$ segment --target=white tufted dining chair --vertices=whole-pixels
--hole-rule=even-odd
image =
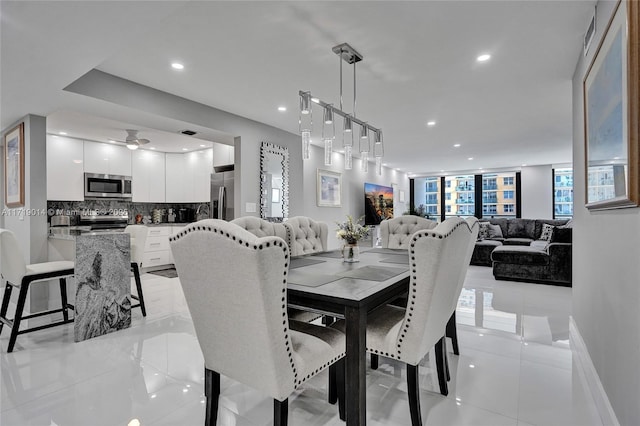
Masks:
[[[383,248],[400,249],[404,249],[408,248],[412,235],[416,232],[423,229],[432,229],[437,226],[437,222],[414,215],[405,215],[382,221],[379,226],[380,226],[381,243]]]
[[[26,264],[14,233],[5,229],[0,229],[0,270],[2,278],[7,281],[0,311],[0,333],[5,324],[11,329],[7,352],[12,352],[14,348],[18,334],[22,334],[33,331],[73,322],[73,318],[69,318],[68,309],[73,311],[74,306],[67,303],[66,278],[74,275],[74,261],[54,261],[32,264]],[[61,308],[27,315],[23,315],[24,308],[29,288],[32,283],[59,278],[61,301]],[[63,320],[40,326],[20,330],[21,321],[27,319],[44,315],[57,313],[62,312]],[[13,287],[19,288],[19,293],[14,318],[10,320],[7,316],[8,307]]]
[[[144,225],[128,225],[123,232],[130,234],[131,258],[131,269],[133,273],[136,286],[137,295],[131,294],[132,299],[137,300],[138,304],[133,304],[130,308],[140,307],[142,315],[146,317],[146,309],[140,275],[140,269],[142,268],[143,256],[148,232],[148,228]]]
[[[290,247],[292,256],[296,256],[320,252],[327,251],[328,226],[325,222],[317,221],[305,216],[297,216],[288,219],[283,223],[289,230],[291,236]]]
[[[286,242],[288,247],[290,247],[291,236],[290,233],[290,229],[279,223],[273,223],[257,217],[251,216],[247,216],[233,219],[231,222],[250,232],[258,237],[276,236],[281,238]],[[322,316],[319,314],[292,308],[288,309],[289,318],[297,321],[310,322]]]
[[[413,426],[421,425],[418,365],[434,345],[441,393],[447,395],[448,389],[444,366],[446,361],[446,355],[443,331],[455,307],[461,291],[460,277],[465,274],[469,264],[468,247],[475,240],[474,233],[465,220],[455,217],[446,220],[433,229],[419,231],[413,235],[409,245],[410,273],[409,300],[405,308],[388,305],[374,311],[367,317],[367,328],[366,345],[368,352],[406,362],[407,369],[408,398]],[[340,329],[344,329],[344,321],[340,321],[331,326]]]
[[[345,335],[337,330],[289,320],[287,312],[287,277],[290,258],[288,246],[282,238],[272,236],[260,238],[233,223],[211,218],[191,224],[169,240],[175,264],[204,358],[205,367],[206,425],[215,425],[220,391],[220,375],[222,374],[265,393],[274,399],[274,425],[287,425],[288,397],[303,383],[330,365],[339,361],[341,370],[345,351]]]

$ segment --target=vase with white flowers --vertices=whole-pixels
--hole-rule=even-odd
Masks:
[[[337,233],[338,238],[344,241],[344,244],[342,249],[343,261],[348,263],[359,262],[359,252],[358,241],[362,238],[368,236],[370,230],[369,226],[362,226],[359,222],[363,220],[364,216],[360,217],[358,220],[354,221],[352,216],[348,215],[346,222],[335,222],[338,226]]]

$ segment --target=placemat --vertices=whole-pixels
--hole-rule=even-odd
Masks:
[[[324,263],[325,261],[324,260],[316,259],[311,259],[307,257],[299,257],[295,258],[291,258],[289,269],[294,269],[302,267],[319,263]]]
[[[392,277],[407,271],[409,268],[382,267],[372,266],[365,266],[338,274],[342,277],[370,280],[373,281],[384,281]]]
[[[304,274],[301,273],[297,274],[293,274],[289,276],[288,283],[311,287],[315,287],[335,281],[341,279],[342,277],[334,275],[310,274]]]
[[[361,251],[364,253],[367,252],[385,254],[408,254],[408,253],[407,249],[399,249],[379,248],[373,248],[365,251]]]
[[[384,259],[379,262],[384,263],[391,263],[404,264],[408,265],[409,263],[409,258],[408,254],[398,254]]]
[[[311,254],[310,256],[315,256],[331,258],[342,258],[342,251],[340,250],[331,250],[333,251],[320,252]]]

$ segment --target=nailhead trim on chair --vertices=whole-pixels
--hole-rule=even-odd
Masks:
[[[298,375],[297,371],[289,343],[290,339],[288,332],[288,322],[286,306],[286,290],[288,266],[288,261],[289,257],[287,244],[283,244],[281,241],[276,244],[283,249],[285,260],[283,275],[284,277],[283,282],[282,295],[283,322],[285,337],[285,346],[294,377],[294,388],[296,388],[307,379],[318,373],[321,369],[316,370],[313,374],[302,380],[298,380]],[[182,231],[177,235],[169,238],[170,241],[176,241],[191,232],[198,230],[206,230],[221,234],[237,242],[242,246],[250,247],[249,243],[236,238],[235,236],[231,237],[228,233],[221,230],[215,227],[209,226],[197,226]],[[260,245],[253,245],[253,250],[262,250],[263,246],[261,243]],[[324,368],[341,358],[343,354],[321,368]],[[270,247],[271,243],[265,243],[265,247]]]

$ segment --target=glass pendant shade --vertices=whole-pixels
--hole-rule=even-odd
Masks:
[[[310,92],[304,92],[300,97],[300,113],[304,115],[310,114],[311,112],[310,96]]]
[[[379,176],[383,175],[382,174],[382,157],[377,157],[375,158],[376,168],[376,174]]]
[[[361,126],[360,138],[363,139],[368,139],[369,137],[368,128],[366,125],[362,125],[364,126]]]
[[[352,133],[352,120],[350,116],[348,115],[344,117],[343,126],[343,133]]]
[[[326,166],[330,166],[332,165],[332,161],[333,153],[332,146],[333,140],[331,139],[325,139],[324,142],[324,165]]]
[[[366,173],[367,171],[368,173],[369,154],[368,152],[362,152],[361,155],[361,171]]]
[[[384,155],[383,143],[382,138],[382,131],[377,131],[376,133],[375,131],[374,146],[374,157],[378,158],[382,158]]]
[[[332,124],[333,122],[333,111],[331,105],[328,105],[324,110],[324,120],[323,120],[325,124]]]
[[[303,160],[308,160],[310,157],[310,152],[311,132],[309,131],[302,131],[302,148]]]
[[[343,147],[345,148],[344,159],[344,166],[345,170],[351,170],[353,167],[353,159],[352,146],[347,145],[347,146]]]

